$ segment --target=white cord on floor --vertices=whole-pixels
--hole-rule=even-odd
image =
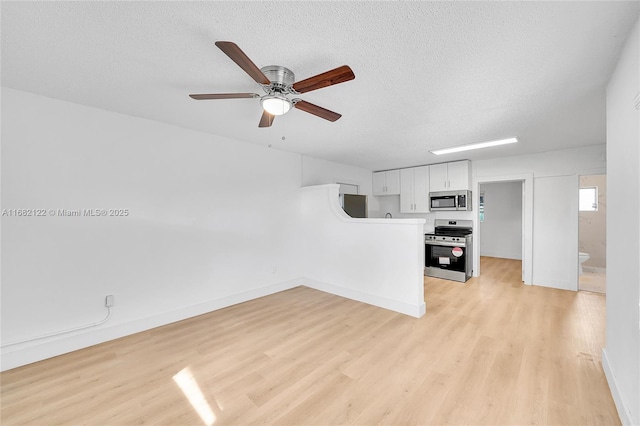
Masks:
[[[102,320],[98,322],[69,329],[61,331],[53,332],[45,334],[35,337],[24,339],[0,345],[2,348],[18,344],[42,339],[54,336],[68,333],[80,330],[97,326],[102,324],[106,322],[110,319],[112,313],[110,308],[112,307],[106,306],[108,313],[106,317]]]

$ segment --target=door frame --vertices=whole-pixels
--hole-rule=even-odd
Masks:
[[[473,187],[475,188],[473,196],[475,205],[479,207],[480,189],[480,184],[487,183],[515,181],[513,182],[522,182],[523,197],[522,216],[522,229],[523,251],[522,256],[523,270],[522,279],[525,285],[532,285],[533,257],[533,173],[525,173],[511,175],[491,176],[475,177]],[[473,247],[474,277],[480,276],[480,254],[479,209],[476,209],[473,219],[473,226],[476,232],[474,232]]]

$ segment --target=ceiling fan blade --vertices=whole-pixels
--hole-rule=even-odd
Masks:
[[[229,99],[252,98],[257,98],[261,96],[254,93],[223,93],[221,94],[192,94],[188,95],[193,99],[199,100],[222,99]]]
[[[306,79],[293,84],[292,88],[299,93],[305,93],[310,91],[319,89],[351,80],[355,78],[355,75],[349,66],[345,65],[326,72]]]
[[[300,109],[304,111],[317,116],[325,119],[329,121],[334,122],[339,119],[342,115],[332,111],[326,109],[311,103],[301,100],[299,100],[294,104],[295,108]]]
[[[264,85],[269,85],[271,82],[264,74],[235,43],[227,41],[218,41],[214,43],[218,47],[231,59],[250,76],[258,83]]]
[[[259,123],[259,127],[270,127],[272,124],[275,116],[270,114],[266,111],[263,111],[263,113],[261,119]]]

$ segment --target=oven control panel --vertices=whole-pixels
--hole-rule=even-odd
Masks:
[[[466,237],[459,237],[445,236],[433,235],[425,234],[425,242],[435,242],[439,241],[450,242],[460,242],[462,243],[466,241]]]
[[[443,243],[448,245],[453,244],[459,245],[461,247],[471,243],[471,235],[460,235],[456,236],[450,235],[424,234],[424,240],[425,244],[439,244]]]

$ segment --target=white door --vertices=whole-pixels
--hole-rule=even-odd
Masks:
[[[469,171],[470,165],[469,161],[460,161],[448,163],[448,190],[470,190],[470,173]]]
[[[429,211],[429,173],[429,166],[423,166],[414,168],[414,195],[415,213],[428,213]]]
[[[386,185],[385,178],[385,172],[377,172],[373,173],[373,195],[385,195],[385,189]]]
[[[403,213],[414,213],[414,169],[408,168],[410,169],[400,169],[400,211]]]
[[[443,164],[429,165],[430,183],[430,192],[443,191],[447,190],[448,177],[447,170],[447,164],[445,163]]]
[[[579,184],[578,175],[567,176],[536,178],[534,182],[533,230],[533,262],[534,266],[532,284],[541,286],[578,291],[578,214],[578,190]]]
[[[522,246],[521,250],[522,256],[522,281],[525,282],[525,229],[526,223],[525,219],[526,215],[525,202],[525,183],[526,182],[522,181],[522,225],[521,236]]]
[[[396,195],[400,194],[400,170],[391,170],[386,172],[385,171],[386,179],[386,195]]]

